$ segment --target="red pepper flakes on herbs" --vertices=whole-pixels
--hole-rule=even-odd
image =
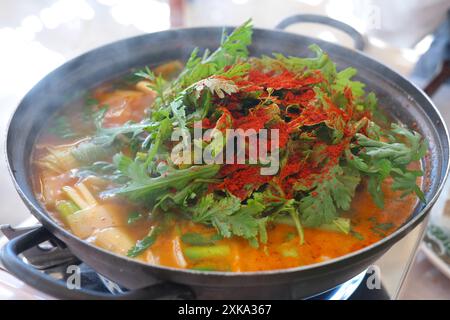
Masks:
[[[314,108],[306,108],[302,110],[301,115],[294,119],[288,123],[289,127],[293,129],[300,126],[310,126],[318,124],[325,121],[329,119],[329,114],[322,110]]]
[[[226,165],[220,170],[219,174],[225,176],[224,181],[220,184],[219,184],[214,188],[221,190],[226,190],[235,196],[243,200],[247,198],[253,191],[257,189],[264,184],[270,181],[274,177],[269,175],[260,175],[260,166],[238,165]]]
[[[264,128],[266,123],[270,120],[272,120],[270,116],[266,114],[250,113],[249,115],[245,116],[235,119],[235,128],[246,130],[251,129],[253,129],[257,131]]]
[[[294,185],[300,183],[307,188],[312,186],[313,183],[316,176],[321,172],[321,168],[314,168],[310,162],[300,161],[297,165],[293,164],[288,164],[286,169],[282,170],[283,174],[288,176],[282,179],[275,179],[275,180],[283,190],[285,194],[286,198],[292,198],[294,193]]]
[[[254,84],[253,82],[246,80],[239,79],[241,80],[236,80],[235,83],[239,88],[241,92],[248,93],[265,90],[264,89],[262,86]]]
[[[289,136],[291,132],[291,129],[289,125],[283,121],[280,121],[273,125],[272,125],[270,129],[278,129],[279,141],[279,146],[280,148],[284,148],[289,140]],[[271,141],[272,137],[269,137],[270,142]],[[269,149],[270,151],[270,145],[269,147],[268,151]]]
[[[248,81],[253,83],[256,85],[277,90],[284,89],[290,89],[299,88],[317,83],[321,81],[319,77],[310,76],[302,78],[295,74],[291,72],[286,70],[279,74],[274,74],[274,72],[263,73],[262,71],[251,69],[248,76]]]
[[[291,105],[307,106],[309,102],[310,102],[317,97],[315,93],[312,89],[308,89],[302,92],[296,93],[289,91],[284,95],[283,102],[286,106]]]
[[[285,148],[291,134],[300,127],[316,125],[323,122],[328,122],[332,124],[341,119],[346,123],[351,117],[343,110],[334,105],[329,97],[323,97],[325,105],[318,105],[316,94],[309,86],[324,80],[318,71],[307,77],[299,77],[286,70],[279,74],[273,72],[265,73],[258,70],[250,70],[247,79],[234,80],[240,91],[216,102],[223,113],[216,124],[217,129],[223,127],[223,122],[227,122],[226,128],[230,127],[229,122],[232,118],[232,127],[245,130],[252,129],[256,131],[264,128],[271,129],[278,129],[279,139],[279,148]],[[289,158],[287,165],[281,168],[279,175],[274,177],[260,175],[260,167],[256,165],[224,165],[220,171],[220,175],[224,178],[223,182],[214,186],[213,190],[226,190],[239,198],[244,199],[255,190],[265,183],[272,180],[279,185],[288,198],[293,196],[293,185],[298,182],[305,186],[310,186],[320,173],[327,169],[315,167],[315,163],[302,160],[301,155],[295,154]],[[272,106],[260,106],[249,109],[248,114],[244,114],[245,110],[239,110],[238,106],[242,103],[242,93],[248,93],[254,91],[263,91],[259,96],[260,100],[268,99],[272,102]],[[345,148],[343,144],[329,146],[325,145],[323,153],[329,164],[328,167],[336,163]],[[299,105],[298,114],[290,113],[289,117],[293,120],[287,121],[280,117],[269,125],[274,119],[274,112],[280,114],[282,108],[290,105]],[[265,88],[280,90],[291,89],[280,96],[272,96]],[[267,140],[267,150],[270,150],[271,136],[269,135]]]
[[[285,164],[281,169],[279,174],[276,180],[280,181],[280,182],[284,180],[287,177],[291,175],[299,173],[303,165],[300,155],[294,154],[293,156],[289,157]]]
[[[222,131],[220,132],[225,133],[227,128],[228,129],[229,129],[233,127],[233,124],[234,120],[229,110],[225,108],[219,108],[219,111],[223,113],[222,114],[217,121],[215,127],[216,129]]]
[[[215,108],[225,108],[227,109],[235,116],[234,112],[240,112],[240,106],[242,102],[242,99],[239,94],[233,94],[229,96],[227,96],[223,99],[219,99],[215,98],[212,103],[217,107]]]

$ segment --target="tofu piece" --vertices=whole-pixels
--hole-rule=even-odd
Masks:
[[[75,235],[83,239],[90,237],[95,231],[101,230],[112,227],[126,226],[126,213],[121,206],[113,205],[96,205],[79,211],[67,217],[67,224]]]
[[[109,228],[97,231],[92,237],[91,242],[100,247],[118,254],[126,255],[130,248],[131,248],[135,245],[135,241],[132,240],[127,233],[124,228],[116,227]]]

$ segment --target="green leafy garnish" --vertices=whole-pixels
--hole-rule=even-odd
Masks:
[[[64,116],[59,116],[53,120],[53,125],[48,128],[48,132],[64,139],[68,139],[78,137],[78,134],[74,132],[74,131],[69,121],[68,117],[63,115]]]
[[[380,207],[384,207],[384,199],[381,187],[382,182],[387,178],[391,176],[393,179],[392,189],[402,191],[404,195],[415,193],[421,201],[425,202],[424,194],[417,184],[417,178],[423,175],[421,171],[408,169],[407,165],[413,161],[417,161],[424,157],[427,151],[427,142],[416,132],[407,130],[407,129],[396,124],[392,124],[392,131],[391,142],[386,142],[375,140],[361,134],[356,134],[357,146],[360,150],[360,156],[353,156],[347,157],[351,164],[358,169],[361,173],[369,178],[368,189],[372,196],[376,204]],[[401,138],[403,140],[396,140],[395,135]]]
[[[217,241],[221,239],[221,235],[217,234],[210,236],[206,236],[202,234],[198,233],[186,233],[181,236],[181,240],[186,244],[196,246],[212,245],[216,243]]]
[[[332,171],[332,175],[330,179],[322,182],[308,195],[300,200],[300,204],[299,208],[304,226],[315,227],[325,224],[329,224],[337,217],[338,209],[347,210],[350,208],[351,201],[354,195],[356,187],[359,185],[360,179],[358,172],[356,172],[347,168],[335,167]]]
[[[135,223],[141,219],[143,218],[143,216],[140,212],[134,211],[135,212],[131,212],[128,216],[127,223],[130,225]]]
[[[157,238],[161,231],[161,227],[153,227],[150,231],[146,237],[141,240],[138,241],[135,246],[134,246],[128,251],[127,256],[132,257],[137,257],[149,248],[156,242]]]
[[[117,154],[114,158],[117,168],[121,171],[123,175],[129,178],[129,182],[123,186],[103,192],[103,196],[110,196],[118,194],[127,196],[132,200],[147,200],[145,201],[155,200],[162,192],[167,192],[171,189],[181,190],[189,184],[193,180],[202,178],[203,179],[213,177],[217,172],[220,166],[216,165],[193,166],[186,169],[175,170],[164,175],[153,178],[149,177],[146,166],[138,160],[134,160],[122,154]]]

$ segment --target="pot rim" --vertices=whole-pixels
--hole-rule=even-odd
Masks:
[[[17,180],[10,161],[10,156],[8,152],[10,145],[14,143],[10,135],[10,128],[18,110],[22,105],[23,101],[36,86],[40,82],[73,62],[91,54],[96,50],[126,42],[135,39],[187,31],[200,31],[204,30],[221,32],[224,28],[228,30],[234,26],[217,27],[200,27],[178,28],[140,35],[119,40],[99,46],[67,61],[47,74],[32,87],[22,98],[9,119],[6,129],[6,141],[4,148],[8,171],[14,184],[16,190],[24,203],[34,216],[53,234],[66,243],[67,240],[81,243],[85,248],[87,247],[93,250],[98,250],[105,254],[137,266],[155,269],[162,272],[168,271],[196,276],[235,277],[268,276],[272,275],[289,274],[314,270],[345,262],[353,258],[367,254],[375,248],[392,245],[403,237],[423,220],[440,195],[450,170],[449,153],[440,155],[444,159],[443,163],[447,162],[441,181],[435,193],[429,202],[412,218],[391,234],[372,244],[356,251],[322,262],[301,266],[282,269],[240,272],[206,271],[176,268],[160,265],[153,265],[121,255],[112,252],[96,246],[77,237],[57,223],[57,221],[51,218],[44,208],[35,205],[22,189]],[[357,51],[332,43],[326,42],[322,40],[281,30],[262,28],[253,28],[254,32],[266,32],[287,34],[319,43],[324,43],[346,53],[360,55],[380,69],[380,73],[384,71],[389,73],[423,98],[433,110],[441,123],[444,137],[440,136],[440,140],[446,140],[450,144],[448,128],[441,114],[432,101],[421,89],[404,77],[375,59],[362,52]]]

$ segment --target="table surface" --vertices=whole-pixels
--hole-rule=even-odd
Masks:
[[[9,118],[20,99],[32,85],[47,73],[69,59],[100,45],[134,35],[170,28],[170,11],[168,2],[149,0],[69,0],[18,1],[4,0],[0,4],[0,41],[5,44],[0,51],[0,105],[0,131],[3,136]],[[406,76],[410,73],[420,54],[426,50],[429,39],[414,47],[401,46],[405,42],[400,29],[394,37],[381,28],[361,24],[365,15],[380,11],[384,22],[390,22],[388,12],[382,7],[351,7],[352,1],[338,3],[340,10],[336,10],[336,0],[312,0],[306,1],[286,0],[281,7],[278,1],[263,0],[259,1],[249,0],[217,1],[192,0],[185,2],[181,23],[187,26],[212,25],[236,25],[252,16],[257,27],[271,28],[282,19],[294,13],[310,13],[327,14],[353,25],[367,36],[369,44],[366,53]],[[381,272],[382,280],[391,296],[404,299],[415,298],[450,298],[450,281],[429,263],[422,253],[418,253],[407,277],[406,271],[425,225],[421,225],[396,245],[376,263]],[[0,214],[0,224],[6,223],[16,225],[30,216],[11,184],[5,161],[0,161],[0,200],[2,207]],[[19,281],[0,271],[0,299],[15,298],[22,294],[23,298],[45,298],[36,291],[25,287]],[[296,32],[351,46],[351,41],[343,35],[323,26],[302,25],[289,28],[289,32]],[[448,124],[450,122],[450,109],[446,106],[450,92],[448,88],[438,93],[436,102]],[[432,24],[427,24],[419,30],[407,30],[412,34],[423,35],[432,28]],[[177,6],[184,1],[169,1]],[[439,0],[429,1],[438,4]],[[404,283],[401,291],[399,284]]]

